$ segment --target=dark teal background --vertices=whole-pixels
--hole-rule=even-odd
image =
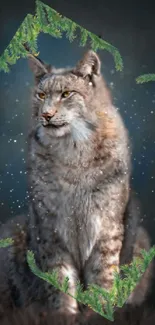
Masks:
[[[155,5],[153,1],[117,1],[69,0],[47,0],[43,3],[48,3],[55,9],[103,38],[118,48],[122,56],[124,64],[123,73],[116,72],[112,55],[105,51],[98,51],[102,61],[102,71],[107,82],[111,88],[115,103],[119,107],[133,143],[133,170],[132,181],[135,189],[138,193],[142,206],[142,212],[141,221],[148,230],[152,240],[152,244],[155,244],[155,82],[142,85],[136,85],[135,78],[141,74],[155,72],[155,26],[154,19]],[[33,79],[26,60],[21,58],[11,69],[9,74],[0,71],[0,221],[4,222],[10,218],[25,211],[28,198],[26,168],[26,149],[27,145],[26,141],[29,125],[29,118],[31,113],[30,104],[30,93]],[[80,59],[86,49],[80,48],[78,40],[71,43],[65,37],[60,40],[54,39],[48,35],[40,34],[38,43],[41,59],[58,67],[73,65]],[[0,55],[8,44],[28,12],[34,14],[35,2],[31,0],[21,1],[4,0],[0,5]]]

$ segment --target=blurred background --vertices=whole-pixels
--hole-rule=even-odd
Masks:
[[[133,146],[133,170],[132,181],[135,189],[138,194],[142,204],[142,216],[141,221],[149,231],[153,244],[155,244],[155,83],[151,82],[141,85],[136,84],[135,78],[141,74],[155,72],[155,43],[154,4],[148,3],[128,2],[119,1],[115,2],[109,1],[100,2],[86,1],[53,0],[51,6],[59,12],[65,15],[89,30],[101,36],[105,40],[118,48],[122,56],[124,64],[124,69],[122,73],[116,71],[112,55],[105,51],[98,52],[102,61],[102,72],[112,92],[115,104],[119,108],[129,132]],[[30,101],[31,88],[33,84],[33,78],[28,66],[26,59],[21,59],[12,67],[10,73],[0,72],[0,193],[0,221],[4,222],[10,218],[25,211],[28,197],[26,168],[27,152],[26,154],[27,144],[26,139],[29,128],[29,120],[31,112]],[[88,48],[80,48],[78,39],[71,43],[65,38],[55,39],[45,34],[39,34],[38,45],[41,59],[57,67],[74,66]],[[34,1],[28,1],[19,6],[18,1],[10,2],[1,4],[0,13],[1,54],[8,44],[27,13],[33,13],[35,6]],[[51,2],[43,1],[48,4]]]

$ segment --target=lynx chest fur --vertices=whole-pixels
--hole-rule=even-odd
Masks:
[[[32,206],[33,214],[38,216],[41,229],[41,237],[50,238],[54,234],[60,236],[64,242],[64,244],[73,255],[78,265],[82,261],[82,267],[92,251],[94,245],[100,237],[100,231],[107,238],[108,232],[112,230],[111,226],[118,226],[123,236],[123,228],[122,219],[128,196],[128,175],[124,174],[119,175],[118,166],[110,166],[110,171],[106,170],[107,175],[105,174],[104,165],[110,162],[104,157],[101,162],[95,159],[95,153],[89,151],[90,148],[73,147],[75,145],[66,139],[61,143],[62,147],[57,143],[52,145],[55,147],[51,149],[51,159],[43,149],[38,146],[34,139],[31,159],[31,172],[30,181],[32,188]],[[90,154],[90,162],[86,160]],[[74,156],[74,163],[70,154]],[[54,150],[59,150],[58,155]],[[112,167],[117,170],[111,170]],[[117,208],[117,216],[115,215]]]

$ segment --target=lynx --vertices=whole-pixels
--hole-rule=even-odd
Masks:
[[[130,163],[129,142],[127,132],[119,113],[114,106],[100,71],[101,63],[97,55],[90,50],[74,69],[68,70],[57,70],[45,65],[33,57],[29,58],[31,68],[35,77],[35,85],[32,100],[33,109],[32,128],[29,138],[29,157],[28,161],[29,183],[31,189],[30,220],[33,232],[29,243],[33,250],[36,245],[42,269],[47,270],[57,269],[62,280],[67,275],[70,280],[70,293],[75,294],[75,284],[80,277],[85,287],[90,283],[95,283],[109,290],[113,282],[114,266],[119,268],[119,260],[124,232],[123,218],[129,195]],[[58,300],[59,308],[64,308],[73,313],[77,312],[77,300],[62,295]]]
[[[79,307],[77,301],[34,276],[29,269],[26,260],[26,252],[28,248],[34,252],[37,264],[44,271],[58,270],[60,283],[67,275],[69,279],[69,292],[75,297],[75,284],[79,279],[85,288],[91,283],[96,284],[110,290],[113,283],[115,267],[119,270],[121,259],[121,252],[125,241],[126,231],[124,219],[130,195],[131,158],[129,137],[121,117],[119,111],[113,104],[110,93],[102,76],[100,58],[92,51],[88,51],[73,69],[56,69],[46,65],[40,60],[30,55],[29,63],[34,75],[35,81],[32,97],[32,112],[31,129],[28,139],[28,177],[30,197],[29,213],[25,230],[19,231],[15,237],[15,244],[10,256],[11,264],[9,273],[12,299],[18,307],[37,299],[43,303],[48,302],[49,308],[72,314],[78,313]],[[138,246],[141,239],[137,235],[137,222],[132,235],[133,241],[129,243],[132,251],[136,240]],[[129,302],[137,302],[134,293]]]

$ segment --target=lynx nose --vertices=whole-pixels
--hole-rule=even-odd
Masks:
[[[55,115],[56,111],[57,110],[53,110],[49,112],[42,113],[42,117],[44,117],[45,118],[47,122],[49,122],[51,118]]]
[[[42,116],[43,117],[45,118],[47,122],[49,122],[51,118],[52,116],[54,116],[49,113],[43,113]]]

